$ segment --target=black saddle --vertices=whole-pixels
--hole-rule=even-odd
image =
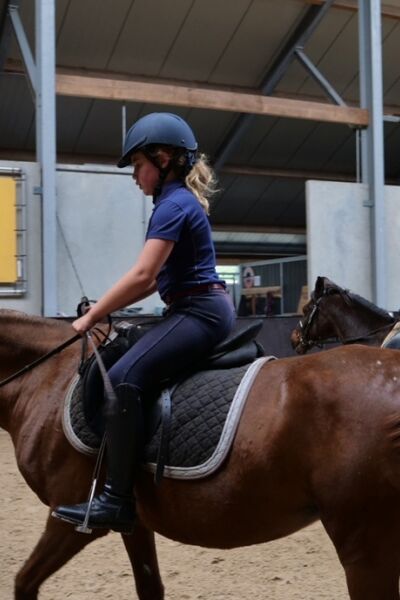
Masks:
[[[255,339],[262,327],[263,320],[258,319],[243,323],[236,322],[232,332],[224,340],[214,347],[212,354],[193,367],[193,372],[198,371],[225,369],[243,366],[252,362],[257,358],[265,355],[264,350],[259,342]],[[86,422],[96,435],[101,435],[104,427],[101,408],[104,396],[104,387],[98,364],[93,354],[85,363],[80,371],[82,388],[83,406]],[[133,345],[150,329],[157,324],[159,320],[133,324],[126,322],[119,323],[114,328],[117,335],[111,342],[98,348],[106,369],[109,370],[125,353]],[[160,390],[173,384],[171,380],[160,381]]]

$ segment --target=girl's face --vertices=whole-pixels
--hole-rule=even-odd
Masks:
[[[134,168],[133,179],[143,192],[146,195],[153,195],[156,186],[159,180],[159,171],[157,168],[142,152],[139,151],[132,154],[131,161]],[[168,154],[160,150],[158,158],[162,167],[164,167],[168,164],[169,158]]]

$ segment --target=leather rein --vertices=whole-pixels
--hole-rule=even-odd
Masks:
[[[308,350],[315,346],[320,347],[321,348],[323,344],[330,343],[336,343],[349,344],[363,341],[368,339],[378,333],[392,327],[396,323],[396,319],[394,317],[392,322],[373,330],[369,331],[362,335],[354,337],[345,338],[338,336],[331,338],[323,338],[311,339],[309,336],[309,332],[312,324],[320,308],[320,303],[323,298],[336,293],[342,295],[340,290],[331,289],[329,290],[325,289],[320,297],[316,301],[312,296],[313,304],[310,312],[304,319],[300,319],[297,326],[300,331],[300,338],[299,345],[303,348]]]
[[[35,368],[53,356],[57,354],[80,339],[82,342],[81,358],[78,372],[84,363],[87,351],[87,339],[91,342],[94,352],[99,363],[102,363],[101,359],[95,350],[95,346],[92,342],[90,334],[83,337],[79,334],[76,334],[70,338],[44,355],[20,369],[19,371],[0,381],[0,388]],[[85,311],[85,307],[90,306],[90,301],[84,296],[78,305],[77,312],[78,317],[82,316]],[[105,340],[109,340],[109,335],[111,328],[111,318],[109,314],[107,317],[108,321],[109,329],[107,334],[105,334]]]
[[[4,379],[0,383],[0,388],[24,374],[33,369],[37,366],[41,364],[51,357],[60,352],[70,345],[77,341],[78,339],[82,339],[80,334],[76,334],[58,346],[39,358],[25,366],[21,369],[15,373]]]

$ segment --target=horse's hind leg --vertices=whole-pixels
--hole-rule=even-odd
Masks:
[[[386,506],[385,512],[377,506],[377,510],[368,510],[357,505],[355,510],[350,510],[350,501],[345,511],[340,511],[336,505],[337,513],[332,519],[321,519],[336,548],[338,556],[345,571],[350,600],[400,600],[399,589],[400,561],[400,545],[399,526],[396,508],[390,511],[390,504]]]
[[[76,532],[72,526],[49,516],[45,529],[38,543],[30,556],[22,568],[17,574],[15,582],[15,600],[37,600],[40,586],[48,577],[58,570],[89,543],[100,536],[106,534],[107,531],[100,532],[93,535],[86,535]]]
[[[129,556],[135,579],[137,593],[139,600],[164,600],[164,589],[159,570],[154,536],[154,532],[148,529],[138,520],[136,524],[132,535],[121,535]]]

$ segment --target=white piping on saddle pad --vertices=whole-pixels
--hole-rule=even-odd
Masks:
[[[277,358],[273,356],[259,358],[253,362],[245,373],[236,391],[229,410],[221,435],[220,439],[214,452],[210,458],[202,464],[190,467],[177,467],[165,466],[163,476],[176,479],[195,479],[202,478],[209,475],[218,469],[226,457],[233,441],[247,398],[248,394],[256,376],[264,364]],[[152,472],[156,471],[156,463],[147,463],[144,468]]]
[[[81,441],[74,431],[71,423],[70,406],[72,396],[80,379],[80,375],[78,373],[72,381],[67,392],[64,402],[64,406],[62,422],[63,431],[70,444],[78,451],[83,454],[95,456],[98,452],[98,448],[92,448]]]

